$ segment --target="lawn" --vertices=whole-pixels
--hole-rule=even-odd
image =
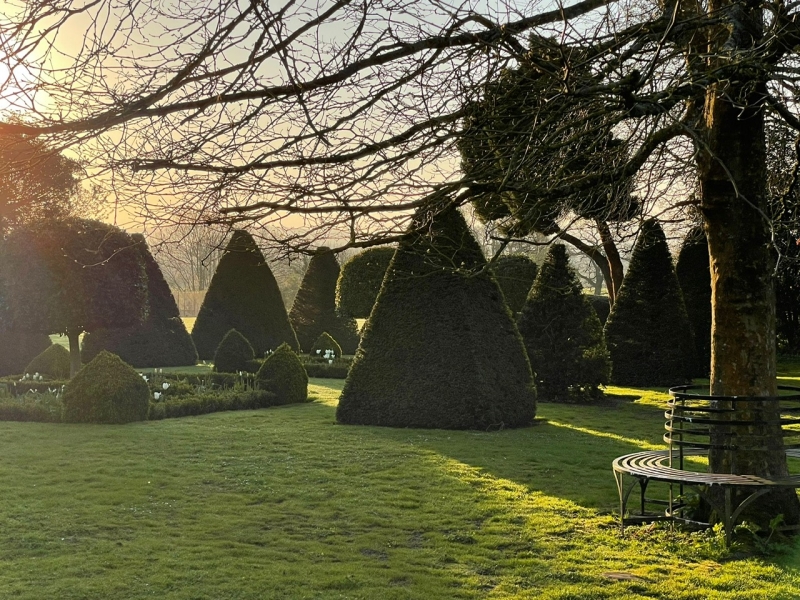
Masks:
[[[541,422],[528,429],[488,433],[340,426],[333,417],[342,381],[312,379],[313,403],[256,411],[242,411],[121,426],[0,423],[0,524],[0,598],[118,599],[413,598],[652,599],[787,599],[800,597],[800,544],[763,559],[722,551],[719,536],[671,533],[665,528],[632,528],[621,538],[613,513],[618,499],[609,463],[618,454],[661,445],[663,393],[612,388],[618,404],[607,408],[540,404]]]

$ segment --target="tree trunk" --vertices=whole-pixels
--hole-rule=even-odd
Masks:
[[[565,231],[560,231],[557,237],[571,244],[590,258],[601,273],[609,294],[609,302],[612,307],[614,300],[612,275],[608,259],[599,249],[597,246],[593,246],[586,243]]]
[[[68,329],[66,334],[69,342],[70,360],[70,378],[74,377],[75,375],[81,367],[81,359],[79,343],[79,337],[81,332],[78,330]]]
[[[609,227],[607,223],[603,221],[596,221],[608,264],[609,270],[610,280],[607,284],[609,295],[609,300],[612,308],[620,288],[624,277],[624,271],[622,261]]]
[[[751,80],[747,88],[738,82],[711,89],[707,93],[705,111],[706,145],[698,159],[703,218],[709,246],[712,282],[712,334],[711,395],[772,396],[776,395],[776,364],[774,271],[775,261],[770,241],[769,221],[766,212],[766,152],[762,106],[766,85]],[[735,437],[736,449],[710,449],[709,466],[713,473],[751,474],[773,478],[787,475],[788,468],[779,425],[764,423],[779,417],[777,401],[763,401],[746,408],[739,406],[728,418],[753,422],[752,426],[718,427],[712,436],[712,443],[729,443],[731,432]],[[780,513],[787,524],[800,522],[800,505],[793,489],[765,495],[747,515],[763,526]],[[731,407],[719,402],[720,407]]]

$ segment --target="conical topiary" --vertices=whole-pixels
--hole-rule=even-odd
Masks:
[[[656,220],[651,219],[644,222],[635,245],[629,268],[605,327],[606,341],[612,360],[612,382],[619,385],[651,387],[664,387],[682,384],[691,379],[694,348],[690,325],[664,233]]]
[[[609,298],[606,296],[591,295],[589,299],[602,325],[604,326],[610,313],[610,309]]]
[[[236,373],[242,371],[249,371],[253,369],[254,351],[252,346],[248,340],[240,333],[232,328],[223,338],[216,351],[214,358],[214,371]]]
[[[297,339],[288,318],[278,285],[262,253],[249,232],[237,229],[229,242],[215,272],[194,325],[192,335],[200,358],[204,360],[212,359],[221,340],[230,329],[236,329],[251,343],[257,356],[262,357],[267,351],[276,349],[281,343],[287,343],[294,349],[298,348]]]
[[[521,254],[511,254],[498,257],[491,269],[511,311],[516,314],[522,310],[538,272],[537,264],[528,256]]]
[[[439,212],[421,209],[414,218],[410,231],[399,244],[364,332],[361,343],[344,386],[337,410],[337,420],[343,423],[389,426],[459,429],[482,429],[525,426],[531,423],[536,412],[535,392],[530,369],[521,338],[496,282],[484,269],[486,261],[459,211],[451,207]]]
[[[26,367],[24,372],[32,374],[38,373],[51,379],[63,380],[69,379],[71,363],[69,350],[59,344],[53,344],[46,349],[32,360]]]
[[[695,346],[695,362],[693,374],[697,377],[708,377],[710,372],[711,342],[711,277],[708,244],[701,224],[690,230],[683,242],[676,265],[676,274],[681,288],[688,317],[693,331]]]
[[[341,316],[336,312],[336,288],[340,270],[336,257],[328,248],[322,247],[317,249],[310,262],[294,301],[289,316],[296,333],[301,350],[308,353],[316,340],[323,332],[327,332],[337,340],[345,354],[355,354],[359,339],[354,318]]]
[[[106,351],[101,351],[92,361],[82,367],[66,386],[63,397],[64,411],[64,421],[69,422],[102,423],[125,423],[146,420],[149,408],[150,392],[147,383],[131,366],[125,363],[117,356]]]
[[[148,249],[145,239],[141,234],[132,234],[132,238],[136,243],[146,270],[147,277],[149,310],[147,318],[141,323],[128,328],[112,329],[98,329],[85,334],[82,341],[81,351],[83,363],[91,361],[102,349],[117,355],[125,362],[137,368],[166,367],[193,365],[197,363],[197,354],[193,341],[180,317],[178,306],[159,266]]]
[[[297,354],[286,344],[282,344],[277,350],[270,354],[261,366],[256,374],[255,380],[258,387],[273,393],[276,397],[276,404],[285,404],[298,403],[307,401],[308,376]]]
[[[610,372],[610,361],[603,337],[602,326],[589,298],[584,294],[576,273],[570,266],[566,248],[559,243],[551,247],[519,317],[518,328],[524,340],[540,400],[559,401],[583,398],[595,398],[600,394],[598,386],[607,384]]]
[[[340,314],[355,318],[368,318],[373,307],[383,281],[384,277],[395,251],[394,247],[379,247],[367,249],[343,264],[337,283],[336,294],[336,305]]]
[[[337,359],[342,356],[342,349],[336,340],[326,332],[323,332],[313,345],[309,353],[314,358],[319,357],[323,357],[327,351],[331,351]]]

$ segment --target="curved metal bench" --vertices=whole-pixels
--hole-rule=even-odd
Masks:
[[[672,485],[688,486],[693,489],[716,510],[723,520],[726,543],[730,543],[731,534],[743,510],[754,501],[777,487],[800,488],[800,474],[775,480],[749,475],[723,474],[690,471],[671,467],[669,463],[680,458],[677,451],[664,450],[639,452],[618,457],[611,463],[620,496],[620,522],[623,533],[626,524],[667,520],[676,520],[686,523],[702,525],[688,519],[678,517],[676,513],[683,505],[676,503],[672,491]],[[670,484],[669,498],[666,502],[646,498],[646,489],[651,480]],[[637,483],[639,484],[641,508],[639,515],[625,516],[629,499]],[[735,507],[733,504],[732,489],[742,487],[755,489]],[[724,492],[724,505],[720,506],[715,497],[707,491],[713,486],[721,486]],[[667,505],[664,515],[647,514],[646,504]],[[682,457],[707,455],[707,449],[683,449]],[[800,459],[800,449],[787,450],[787,455]],[[624,481],[626,475],[635,479],[626,489]]]
[[[747,436],[754,438],[772,435],[765,427],[779,425],[777,435],[783,436],[787,456],[800,459],[800,431],[790,426],[800,424],[797,406],[786,406],[787,402],[798,403],[800,399],[800,388],[791,386],[779,386],[779,391],[791,394],[769,398],[757,397],[728,397],[701,395],[689,392],[701,386],[683,386],[671,389],[666,418],[664,441],[669,444],[669,450],[637,452],[616,458],[611,464],[620,497],[620,524],[623,532],[626,524],[665,520],[676,521],[699,526],[709,526],[682,516],[683,500],[673,497],[673,486],[678,485],[682,497],[684,485],[693,489],[720,515],[725,531],[725,540],[729,543],[735,525],[745,508],[760,497],[778,488],[800,488],[800,474],[774,479],[744,474],[731,474],[690,471],[684,469],[684,457],[706,456],[711,448],[733,449]],[[765,426],[764,433],[735,431],[738,425],[753,426],[753,421],[736,421],[738,408],[745,405],[751,412],[771,400],[776,402],[781,416],[761,423]],[[645,495],[650,481],[669,483],[668,500],[649,499]],[[629,499],[637,482],[640,489],[640,514],[626,516]],[[734,488],[753,490],[734,506]],[[663,514],[647,513],[647,504],[665,506]],[[726,437],[724,442],[709,440],[713,431],[722,431]],[[624,476],[634,477],[634,481],[626,487]],[[722,495],[710,493],[711,488],[722,488]]]

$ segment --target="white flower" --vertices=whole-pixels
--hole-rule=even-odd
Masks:
[[[162,384],[162,388],[163,390],[167,390],[170,386],[171,385],[167,382],[163,382]]]
[[[144,374],[140,374],[142,378],[143,378],[145,382],[147,382],[149,381],[148,377]]]
[[[154,392],[154,398],[155,400],[159,400],[162,394],[159,392]]]
[[[243,372],[242,371],[238,371],[238,375],[241,377],[243,376]]]
[[[328,361],[329,364],[332,364],[333,362],[332,358],[331,360],[330,358]]]

